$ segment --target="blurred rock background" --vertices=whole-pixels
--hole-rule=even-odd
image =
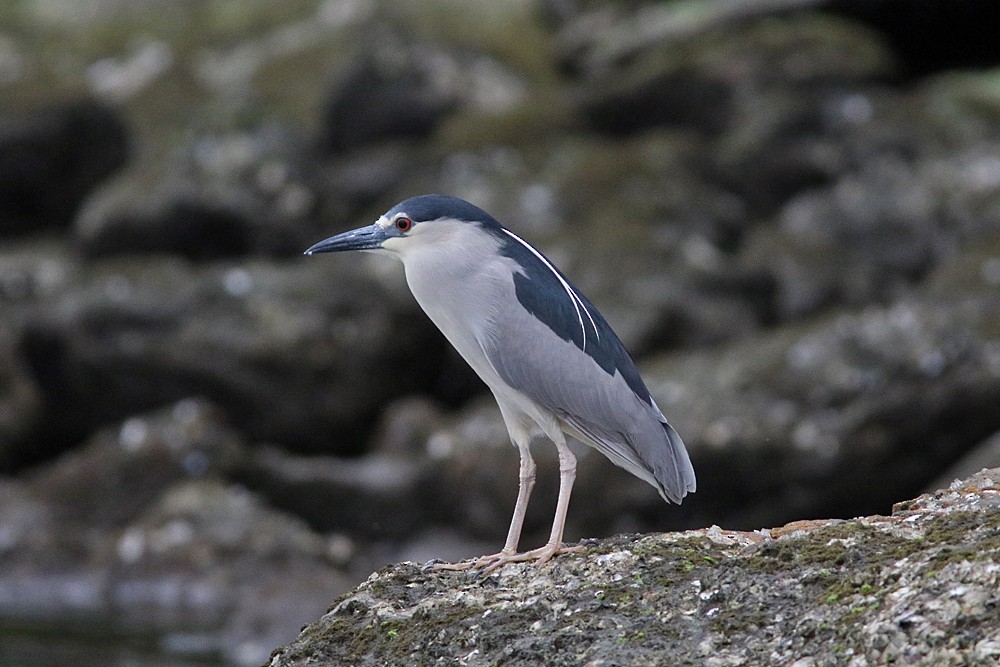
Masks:
[[[491,397],[412,302],[398,265],[378,256],[301,257],[303,248],[338,231],[366,224],[400,198],[439,191],[470,199],[543,249],[602,310],[632,351],[654,395],[687,442],[699,476],[699,492],[677,508],[594,452],[582,451],[567,538],[708,526],[753,530],[797,519],[888,513],[891,503],[1000,461],[1000,43],[995,39],[1000,9],[993,0],[629,0],[330,0],[167,2],[156,0],[25,0],[0,7],[0,666],[256,664],[384,562],[474,556],[500,547],[516,492],[517,459]],[[539,481],[526,524],[525,547],[545,540],[556,495],[555,453],[538,443]]]

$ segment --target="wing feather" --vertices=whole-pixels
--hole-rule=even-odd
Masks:
[[[654,486],[665,499],[679,503],[685,494],[695,490],[695,475],[683,443],[652,400],[646,401],[635,393],[620,372],[609,374],[594,359],[571,341],[564,341],[523,309],[513,308],[503,315],[505,325],[494,329],[484,340],[483,351],[496,372],[509,385],[559,417],[570,434],[600,451],[614,463]],[[595,345],[605,345],[612,342],[606,334]]]

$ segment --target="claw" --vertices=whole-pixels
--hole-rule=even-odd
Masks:
[[[557,543],[549,543],[539,548],[521,553],[506,553],[502,552],[456,563],[428,562],[432,570],[467,572],[470,579],[488,576],[499,569],[510,563],[528,562],[533,561],[539,565],[546,563],[556,555],[583,551],[586,547],[579,545],[568,545]]]
[[[549,543],[537,549],[521,553],[501,556],[485,567],[483,571],[483,577],[490,574],[510,563],[527,562],[533,561],[538,565],[544,564],[558,554],[578,552],[584,550],[583,546],[573,546],[557,543]]]
[[[439,559],[431,559],[425,563],[420,567],[420,571],[422,574],[426,574],[434,570],[439,569],[440,565],[445,564]]]
[[[447,571],[474,571],[490,564],[496,560],[513,554],[507,554],[502,551],[495,554],[480,557],[462,561],[456,563],[434,562],[433,569]]]

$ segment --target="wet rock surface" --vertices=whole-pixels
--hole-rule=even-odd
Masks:
[[[160,635],[160,649],[221,657],[237,664],[258,660],[301,624],[297,616],[310,607],[318,613],[328,605],[329,591],[341,588],[353,581],[338,569],[338,546],[310,529],[298,518],[276,511],[226,475],[249,456],[243,438],[220,421],[218,411],[205,403],[188,399],[164,411],[130,418],[118,428],[100,432],[81,448],[18,480],[5,479],[0,486],[0,516],[4,517],[0,545],[0,616],[53,631],[84,616],[89,627],[120,636],[143,636],[155,628]]]
[[[421,378],[434,377],[436,361],[444,356],[444,343],[429,324],[415,318],[418,308],[398,285],[368,281],[359,295],[329,286],[359,282],[358,266],[299,262],[288,266],[262,260],[228,264],[195,265],[177,257],[161,256],[109,260],[94,267],[77,262],[62,291],[41,302],[29,305],[19,344],[33,370],[57,436],[68,439],[108,421],[194,395],[206,397],[224,406],[245,432],[256,438],[280,438],[299,450],[341,448],[341,453],[357,453],[361,429],[377,415],[378,401],[415,389]],[[396,330],[413,321],[408,330],[411,343],[425,348],[418,357],[392,345]],[[371,373],[371,368],[393,368],[394,375]],[[327,420],[326,428],[314,421]]]
[[[425,191],[469,198],[542,249],[602,311],[634,355],[652,393],[690,448],[700,488],[679,507],[667,507],[653,490],[582,446],[566,538],[704,528],[751,530],[796,521],[887,514],[892,504],[1000,462],[1000,110],[994,2],[929,0],[903,13],[897,1],[782,0],[638,2],[570,1],[373,3],[359,0],[179,4],[140,2],[0,3],[0,516],[0,660],[23,665],[34,648],[7,659],[4,628],[40,622],[50,637],[86,612],[98,637],[152,637],[153,653],[256,665],[334,598],[389,562],[475,556],[500,548],[516,493],[517,459],[492,398],[414,303],[396,263],[370,256],[302,257],[303,248],[339,231],[366,224],[399,199]],[[538,481],[525,523],[524,548],[547,538],[558,474],[553,448],[538,442]],[[748,625],[716,619],[706,647],[735,651]],[[49,662],[112,664],[85,650]],[[881,652],[900,643],[906,620],[883,634]],[[978,660],[992,649],[970,643],[951,646]],[[602,558],[643,537],[593,547]],[[774,645],[775,655],[808,657],[801,646]],[[552,567],[590,572],[594,564],[569,559]],[[401,569],[426,586],[446,581]],[[776,549],[785,537],[746,549]]]
[[[515,664],[581,665],[622,664],[728,665],[733,664],[992,664],[1000,657],[998,530],[1000,526],[1000,469],[985,470],[940,491],[896,504],[890,516],[796,522],[776,529],[740,532],[712,528],[676,533],[622,536],[589,542],[582,553],[564,555],[543,566],[514,564],[481,579],[461,573],[435,573],[417,563],[402,563],[376,572],[305,629],[293,643],[274,651],[269,666],[437,664],[443,661],[472,665]]]
[[[78,208],[96,186],[124,165],[130,152],[128,132],[123,119],[112,108],[91,100],[82,100],[37,110],[7,113],[0,124],[0,236],[7,237],[47,227],[68,227]]]

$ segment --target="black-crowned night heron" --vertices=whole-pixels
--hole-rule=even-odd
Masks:
[[[450,566],[456,569],[483,567],[490,571],[508,562],[534,560],[544,562],[559,552],[574,549],[561,544],[577,461],[565,441],[564,432],[601,452],[614,463],[652,485],[665,500],[677,503],[696,488],[695,475],[683,442],[652,399],[627,351],[600,313],[544,255],[479,208],[463,200],[443,195],[422,195],[402,201],[369,226],[336,235],[309,248],[305,254],[358,250],[388,254],[403,262],[407,282],[418,304],[493,392],[512,441],[520,452],[519,492],[504,548],[497,554]],[[559,455],[560,487],[554,520],[548,544],[533,551],[516,552],[536,469],[528,445],[537,428],[555,443]]]

